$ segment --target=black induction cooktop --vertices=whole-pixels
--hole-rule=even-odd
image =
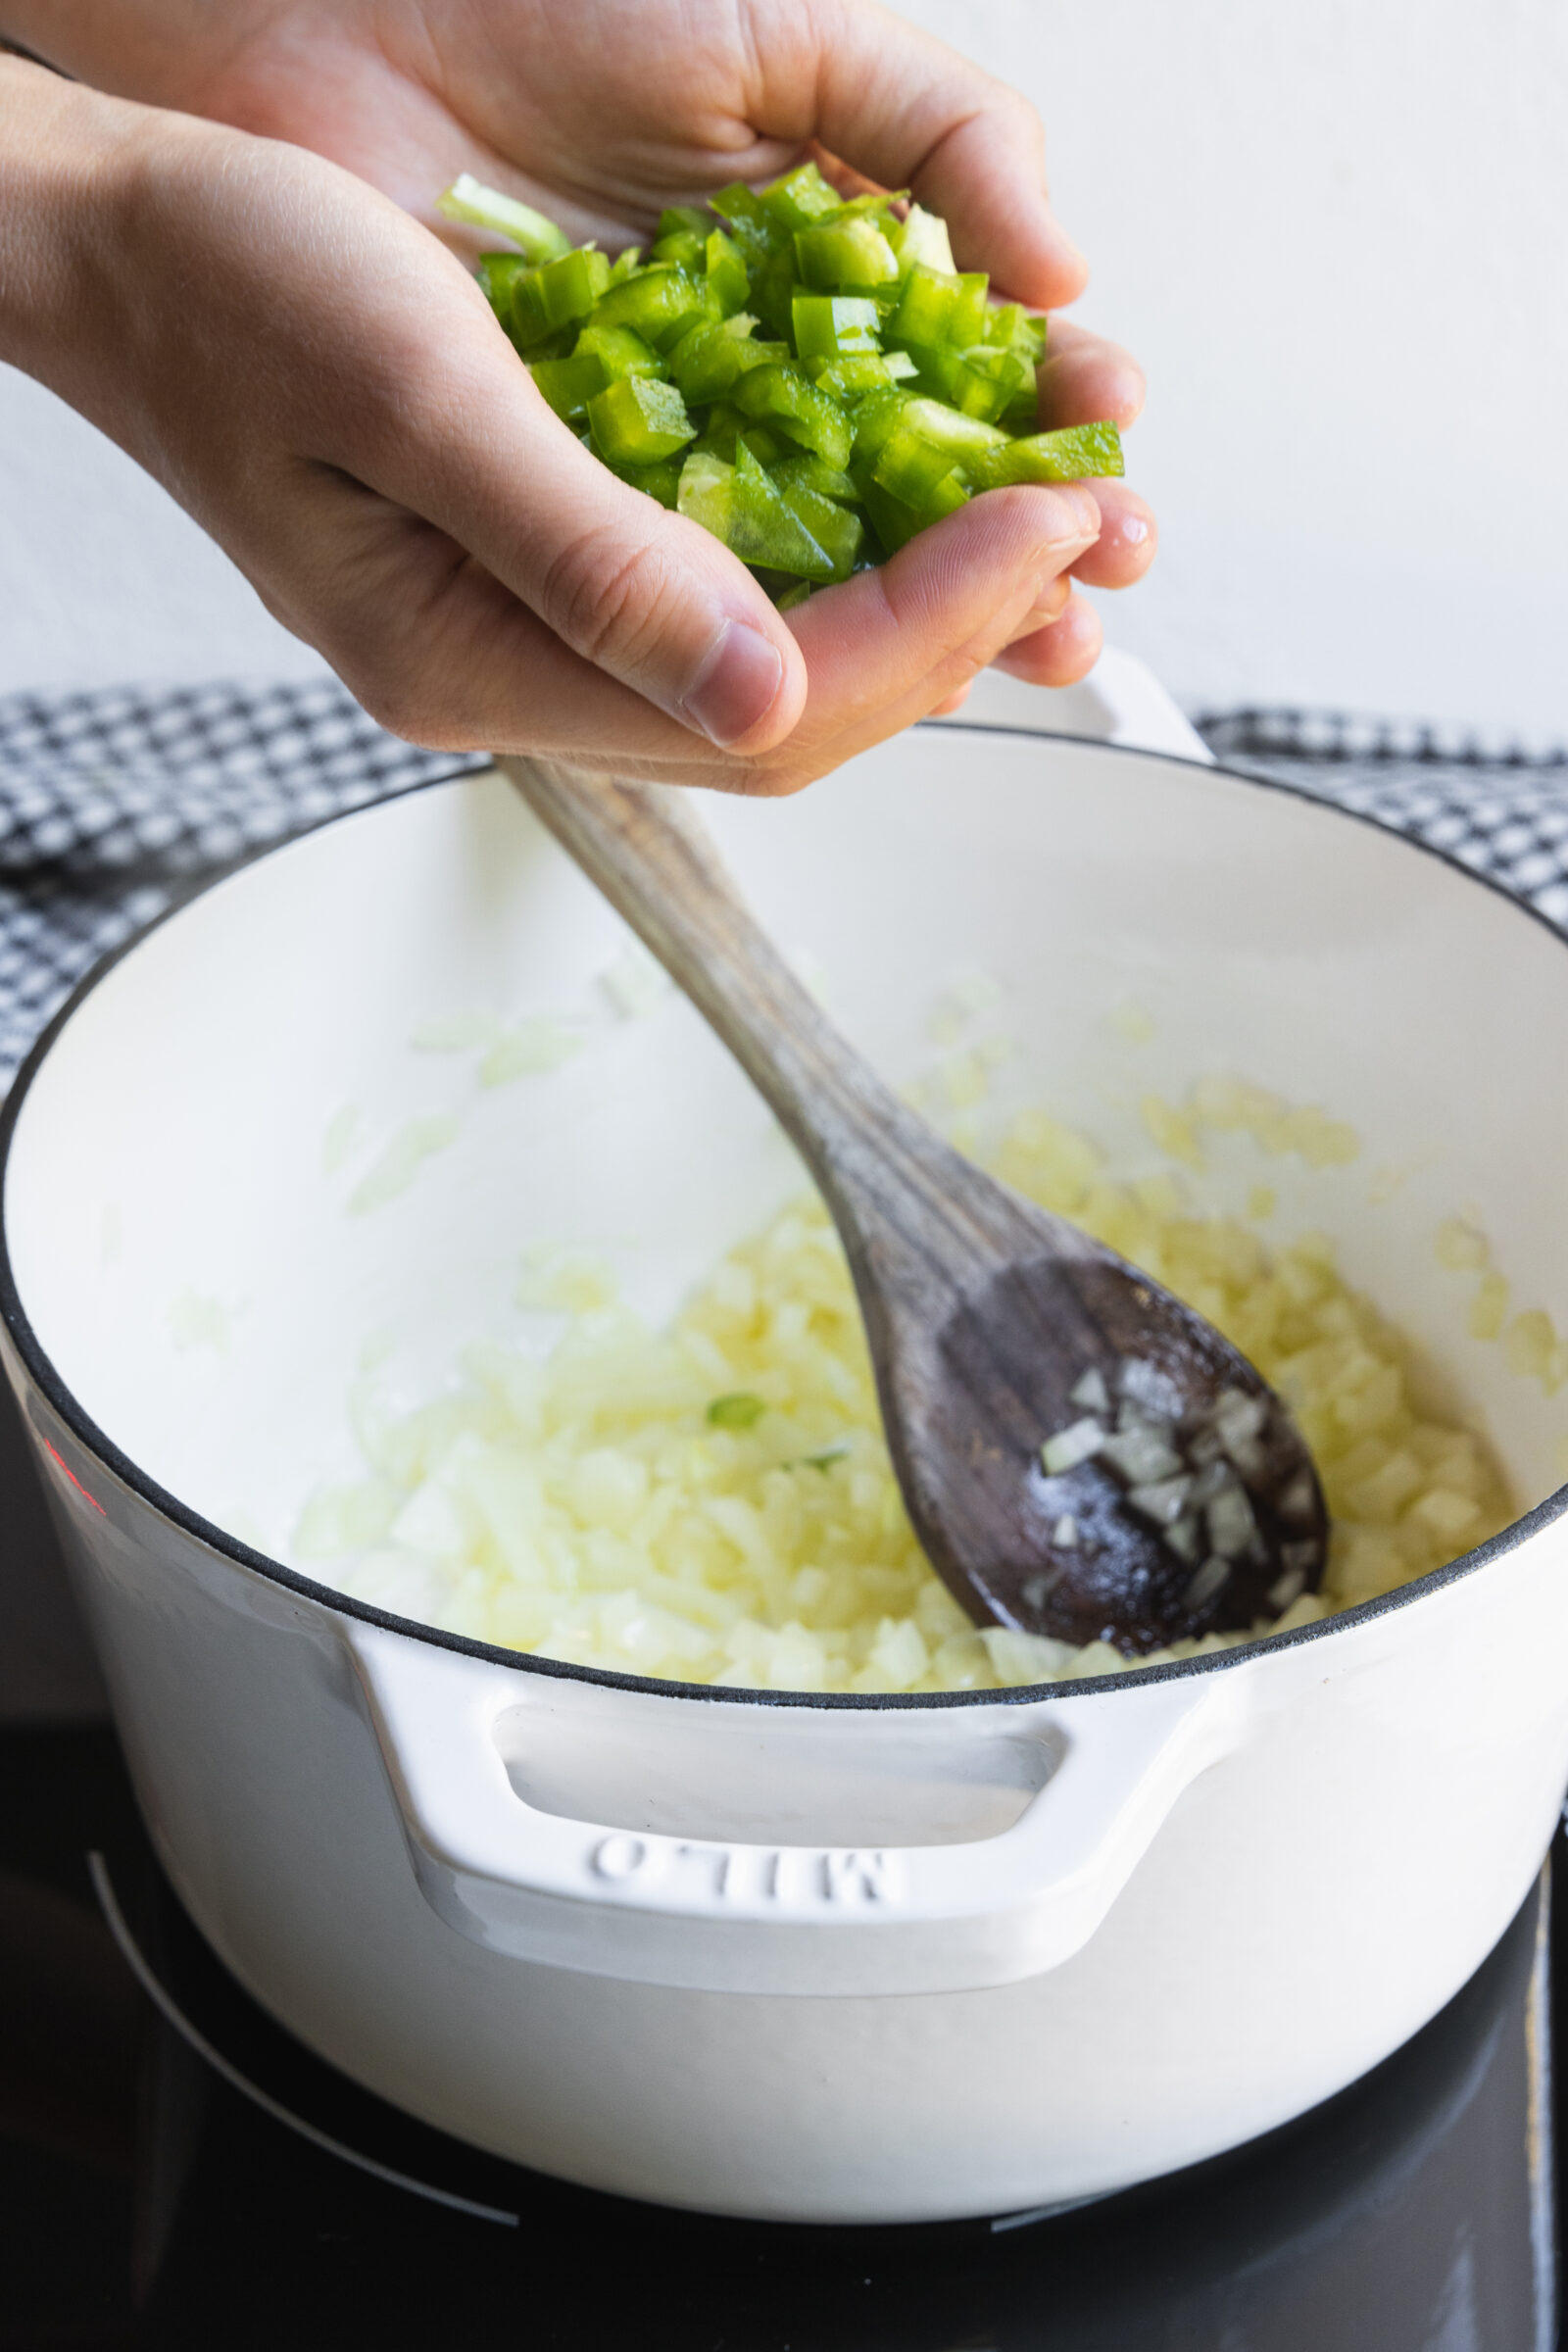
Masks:
[[[203,2346],[204,2352],[502,2343],[541,2352],[1550,2352],[1557,2339],[1551,2022],[1568,1964],[1553,1958],[1551,1872],[1545,1872],[1494,1953],[1440,2017],[1392,2060],[1311,2116],[1221,2160],[1072,2212],[915,2230],[818,2230],[708,2221],[574,2189],[481,2155],[389,2108],[306,2052],[230,1981],[181,1910],[140,1831],[114,1738],[106,1729],[0,1731],[0,2347]]]

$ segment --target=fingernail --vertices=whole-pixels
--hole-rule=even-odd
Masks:
[[[727,618],[703,660],[679,706],[680,715],[721,749],[743,738],[764,717],[776,698],[782,679],[783,658],[770,640],[747,623]]]
[[[1036,595],[1049,592],[1052,584],[1067,571],[1072,564],[1098,542],[1102,530],[1097,509],[1092,520],[1084,514],[1076,499],[1069,504],[1058,491],[1049,494],[1059,504],[1036,541],[1034,563]]]

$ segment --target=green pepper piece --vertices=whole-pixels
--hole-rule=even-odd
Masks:
[[[752,424],[743,428],[738,438],[764,468],[769,468],[786,456],[791,446],[765,425]]]
[[[885,353],[883,357],[890,375],[895,383],[911,381],[919,375],[918,364],[909,352],[896,349]]]
[[[769,210],[785,220],[791,230],[817,223],[842,213],[846,201],[824,177],[815,162],[809,160],[764,185],[760,193]]]
[[[715,229],[707,237],[705,249],[706,279],[710,293],[724,316],[730,316],[747,309],[750,295],[750,282],[745,260],[736,242],[723,229]]]
[[[865,354],[835,361],[807,363],[812,381],[837,401],[857,400],[870,393],[890,387],[897,380],[890,361],[905,355]],[[911,365],[909,373],[916,372]]]
[[[921,528],[921,519],[918,514],[872,480],[864,483],[863,500],[866,515],[886,556],[896,555]]]
[[[843,200],[825,180],[814,162],[807,162],[765,186],[760,192],[760,200],[765,209],[791,231],[808,227],[843,211]]]
[[[570,251],[570,241],[557,224],[521,201],[488,188],[465,172],[436,199],[436,209],[444,218],[507,236],[532,266],[552,261]]]
[[[690,329],[673,347],[668,356],[669,374],[689,403],[709,402],[726,392],[743,370],[741,340],[727,332],[728,323],[704,322]]]
[[[751,340],[751,331],[757,321],[747,314],[739,314],[719,323],[706,322],[690,330],[669,352],[669,372],[688,401],[704,402],[715,399],[729,391],[742,374],[756,368],[788,360],[787,346]]]
[[[989,311],[985,321],[984,341],[1013,351],[1031,368],[1039,366],[1045,354],[1049,320],[1043,316],[1028,313],[1021,304],[1008,302]]]
[[[584,246],[542,268],[525,272],[514,279],[511,322],[514,338],[522,349],[542,339],[556,328],[588,316],[610,285],[611,266],[608,258],[596,249]]]
[[[785,482],[775,470],[773,478],[786,503],[832,564],[834,580],[841,581],[850,577],[865,534],[859,515],[798,478]]]
[[[747,1429],[755,1425],[767,1410],[764,1399],[749,1392],[736,1392],[714,1398],[707,1407],[706,1420],[715,1427]]]
[[[858,502],[860,493],[853,477],[847,470],[828,466],[822,459],[810,453],[797,453],[779,461],[771,469],[775,481],[786,490],[798,484],[838,502]]]
[[[775,600],[775,609],[782,612],[796,609],[807,601],[813,592],[812,584],[801,579],[785,589]]]
[[[712,227],[712,215],[704,207],[678,205],[663,209],[660,217],[657,233],[661,239],[685,231],[694,235],[700,240],[705,239]]]
[[[530,371],[537,386],[555,413],[564,420],[576,421],[586,417],[588,401],[607,386],[609,379],[604,361],[597,353],[590,352],[564,358],[530,363]]]
[[[963,348],[982,341],[987,313],[986,296],[989,282],[984,273],[946,274],[921,264],[910,270],[889,321],[888,332],[903,346]]]
[[[518,278],[529,274],[532,267],[523,255],[493,253],[480,256],[476,268],[477,278],[499,319],[510,331],[513,288]]]
[[[886,439],[871,465],[870,478],[915,512],[923,514],[935,487],[954,467],[954,453],[923,437],[911,424],[903,420]]]
[[[895,224],[889,232],[889,240],[898,259],[902,275],[907,275],[917,265],[952,277],[956,271],[946,221],[913,203],[905,220]]]
[[[886,439],[896,428],[905,412],[912,403],[912,396],[895,388],[885,393],[872,393],[858,404],[854,415],[854,457],[857,463],[873,460]]]
[[[955,466],[930,486],[919,509],[911,507],[874,480],[866,481],[864,496],[867,514],[886,553],[892,556],[915,534],[969,501],[970,490],[961,468]]]
[[[977,461],[972,467],[978,485],[987,488],[1018,483],[1066,481],[1084,478],[1120,477],[1125,469],[1119,430],[1113,420],[1104,420],[1005,441]]]
[[[792,251],[790,231],[751,188],[739,180],[718,191],[710,201],[712,210],[726,222],[750,269],[755,270],[776,256]]]
[[[853,429],[842,408],[792,367],[770,366],[753,369],[738,381],[734,395],[737,406],[748,416],[777,426],[787,437],[823,457],[830,465],[841,466],[848,462],[854,439]]]
[[[760,318],[771,336],[782,339],[788,338],[791,330],[792,300],[797,285],[792,254],[787,249],[757,265],[751,271],[749,306]]]
[[[952,462],[969,464],[990,452],[1007,446],[1008,436],[998,426],[966,415],[942,402],[922,395],[907,396],[899,419],[937,448],[946,450]]]
[[[619,478],[653,498],[664,508],[673,511],[677,508],[679,468],[665,460],[646,466],[618,466],[613,468]]]
[[[904,284],[900,300],[889,320],[888,331],[906,346],[912,344],[922,349],[944,346],[951,340],[951,319],[960,287],[957,275],[941,272],[923,263],[912,267]]]
[[[864,214],[855,214],[850,218],[797,231],[794,242],[801,276],[808,289],[855,291],[899,279],[899,263],[886,237]]]
[[[633,246],[625,249],[612,263],[611,284],[619,284],[637,272],[642,266],[643,257],[641,248]]]
[[[633,375],[662,376],[666,373],[665,363],[636,332],[627,327],[597,323],[591,319],[578,335],[572,357],[598,356],[602,361],[610,382]]]
[[[815,360],[828,362],[858,355],[873,355],[879,351],[880,315],[874,302],[862,297],[815,294],[796,294],[792,299],[792,331],[797,355],[804,364]]]
[[[658,237],[651,249],[650,260],[652,264],[679,267],[696,275],[705,274],[705,240],[686,228],[673,233]]]
[[[833,577],[832,562],[808,531],[744,442],[739,439],[733,467],[707,452],[689,455],[681,470],[678,511],[701,523],[745,562],[825,582]]]
[[[648,466],[672,455],[695,438],[697,429],[675,385],[645,375],[627,375],[588,400],[587,412],[596,450],[611,466]]]
[[[779,178],[772,178],[761,192],[761,200],[777,221],[783,221],[785,228],[811,228],[812,223],[830,219],[844,210],[844,199],[837,188],[830,188],[814,163],[802,163]]]
[[[979,343],[961,351],[911,345],[911,355],[918,361],[922,383],[962,414],[995,423],[1032,381],[1032,371],[1018,354]]]
[[[653,266],[612,286],[591,312],[592,323],[629,326],[657,349],[667,350],[692,326],[708,316],[706,283],[700,284],[684,270],[665,266]]]

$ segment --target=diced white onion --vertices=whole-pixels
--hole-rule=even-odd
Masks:
[[[1102,1424],[1090,1414],[1056,1434],[1046,1442],[1042,1448],[1043,1465],[1049,1476],[1062,1476],[1102,1451],[1106,1442]]]
[[[1190,1475],[1176,1475],[1153,1484],[1134,1486],[1128,1493],[1128,1503],[1142,1515],[1159,1527],[1171,1526],[1182,1515],[1194,1483]]]
[[[1222,1556],[1211,1555],[1192,1578],[1183,1595],[1185,1608],[1193,1612],[1200,1610],[1221,1591],[1231,1576],[1233,1565]]]
[[[1053,1544],[1058,1548],[1074,1548],[1078,1542],[1078,1530],[1076,1518],[1071,1514],[1063,1514],[1055,1521],[1052,1533]]]
[[[1163,1530],[1162,1541],[1189,1566],[1197,1561],[1200,1548],[1200,1533],[1198,1517],[1187,1512]]]
[[[1104,1441],[1101,1450],[1104,1458],[1130,1486],[1149,1486],[1182,1473],[1185,1467],[1180,1455],[1158,1431],[1145,1424],[1122,1431]]]
[[[1289,1526],[1305,1526],[1311,1524],[1316,1514],[1316,1503],[1311,1473],[1303,1468],[1291,1482],[1278,1498],[1276,1506],[1280,1518]]]
[[[1234,1561],[1249,1552],[1256,1536],[1256,1523],[1250,1500],[1241,1486],[1232,1485],[1205,1507],[1210,1544],[1214,1552],[1223,1559]]]
[[[1096,1367],[1092,1367],[1080,1377],[1069,1393],[1069,1401],[1089,1412],[1109,1417],[1111,1400],[1102,1373]]]

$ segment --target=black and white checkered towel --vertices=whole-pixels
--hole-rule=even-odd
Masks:
[[[216,684],[161,691],[132,688],[0,699],[0,1088],[55,1009],[96,959],[195,886],[248,855],[326,816],[482,761],[416,749],[384,733],[332,679],[300,684]],[[1245,710],[1204,714],[1196,723],[1225,763],[1288,779],[1441,847],[1527,898],[1568,930],[1568,753],[1531,757],[1411,729],[1300,712]]]

